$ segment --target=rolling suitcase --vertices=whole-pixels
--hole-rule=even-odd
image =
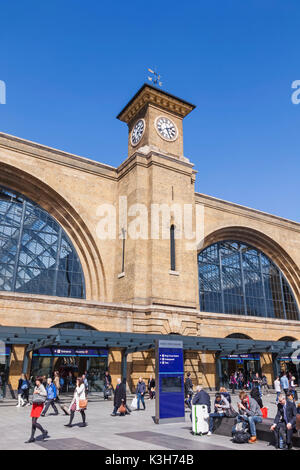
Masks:
[[[198,435],[207,434],[209,430],[209,414],[206,405],[192,405],[192,431],[194,435]]]

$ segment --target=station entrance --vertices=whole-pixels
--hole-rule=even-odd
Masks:
[[[56,348],[43,348],[33,352],[30,377],[44,376],[49,377],[53,377],[55,371],[58,371],[61,379],[61,393],[74,391],[77,377],[86,374],[89,385],[89,391],[101,392],[104,387],[104,375],[108,365],[108,349],[74,348],[65,347]]]
[[[245,382],[247,382],[256,372],[261,373],[260,360],[260,354],[235,354],[233,355],[225,355],[220,357],[221,365],[222,377],[219,377],[220,383],[224,387],[229,388],[230,382],[230,378],[232,374],[242,372]]]

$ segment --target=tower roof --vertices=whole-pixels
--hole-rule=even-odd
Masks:
[[[127,123],[131,121],[134,116],[146,105],[150,103],[155,106],[175,114],[182,118],[188,115],[196,106],[171,94],[153,86],[145,83],[117,116],[117,119]]]

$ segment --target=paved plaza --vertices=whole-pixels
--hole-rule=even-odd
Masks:
[[[50,437],[44,441],[39,439],[39,430],[36,434],[37,439],[35,443],[25,444],[30,435],[31,429],[30,407],[16,408],[16,402],[12,400],[6,400],[0,403],[0,450],[21,450],[25,449],[38,450],[227,450],[231,449],[246,450],[252,449],[263,450],[275,450],[267,442],[259,441],[255,444],[247,444],[241,445],[232,443],[229,437],[216,435],[208,436],[194,436],[191,432],[190,414],[187,410],[185,423],[156,425],[153,420],[155,412],[155,401],[146,400],[146,411],[135,411],[124,417],[114,417],[110,415],[113,409],[112,401],[104,401],[102,397],[92,394],[89,398],[89,404],[87,412],[87,420],[88,426],[84,428],[79,427],[81,420],[80,414],[76,413],[72,428],[63,427],[69,420],[60,409],[59,417],[52,415],[52,408],[50,408],[46,417],[38,419],[43,427],[47,429]],[[275,394],[264,397],[264,405],[269,407],[269,416],[274,417],[276,409],[275,400]],[[233,396],[233,405],[236,405],[238,394]],[[68,396],[63,398],[64,402],[68,400]],[[210,399],[213,403],[213,394]],[[127,401],[130,405],[131,398]]]

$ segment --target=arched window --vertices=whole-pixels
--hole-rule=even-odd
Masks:
[[[85,298],[84,276],[78,256],[68,236],[54,218],[37,204],[16,192],[0,186],[0,290],[6,291],[48,295],[63,297]]]
[[[240,333],[235,333],[228,335],[226,338],[244,339],[253,339],[248,336],[244,334]]]
[[[199,291],[200,307],[202,311],[276,318],[294,320],[299,320],[299,311],[289,284],[280,270],[265,254],[250,245],[237,241],[222,241],[209,246],[198,254]]]
[[[90,330],[94,330],[96,329],[86,324],[77,322],[63,322],[65,323],[61,323],[54,326],[51,328],[66,329],[81,329]]]
[[[173,225],[171,225],[170,230],[170,254],[171,266],[171,270],[174,271],[176,270],[176,261],[175,242],[175,226]]]

